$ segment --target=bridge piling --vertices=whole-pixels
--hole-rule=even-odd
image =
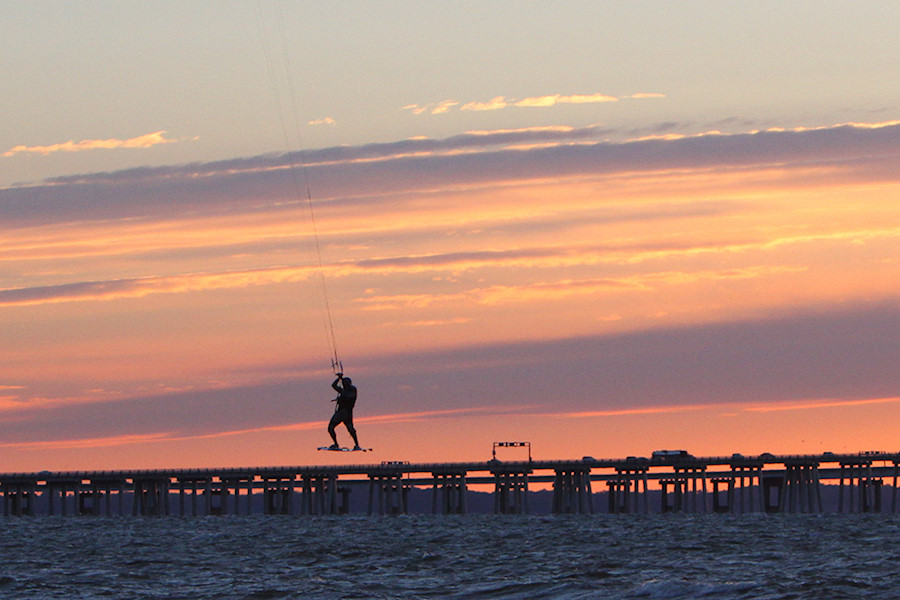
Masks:
[[[263,488],[263,510],[265,515],[289,515],[293,513],[294,476],[265,476],[262,478]]]
[[[575,469],[556,469],[554,479],[551,512],[555,514],[593,514],[592,494],[590,476],[590,469],[582,467]]]
[[[170,482],[169,478],[154,477],[140,478],[135,477],[133,481],[133,499],[132,512],[133,516],[169,516],[169,508]]]
[[[662,512],[688,512],[692,513],[707,512],[707,486],[706,465],[696,463],[689,465],[682,464],[674,466],[674,477],[661,480],[662,492]],[[671,484],[673,488],[673,501],[669,504],[668,495],[668,488]],[[702,483],[702,487],[698,484],[698,480]]]
[[[332,515],[338,513],[337,498],[337,473],[324,473],[304,473],[301,478],[301,514],[308,515]]]
[[[627,478],[615,478],[607,481],[608,494],[607,503],[607,509],[609,514],[628,514],[634,512],[632,499],[636,492],[632,493],[632,485],[636,486],[638,484]]]
[[[749,512],[764,512],[765,506],[762,479],[762,463],[753,461],[742,460],[730,463],[732,483],[729,487],[728,502],[730,512],[742,514]]]
[[[900,475],[900,460],[895,459],[893,462],[893,475],[892,498],[891,509],[892,513],[897,513],[897,503],[898,475]]]
[[[237,516],[241,514],[241,499],[245,497],[246,514],[251,514],[252,510],[252,497],[254,476],[250,474],[234,474],[220,478],[222,490],[222,507],[223,513],[227,514],[227,504],[229,498],[233,498],[232,505],[233,514]],[[241,494],[242,490],[246,490],[246,494]]]
[[[712,489],[711,495],[712,501],[712,509],[714,513],[725,513],[732,510],[731,499],[733,497],[734,481],[734,477],[711,477],[710,482]],[[719,485],[725,485],[725,499],[723,503],[719,490]]]
[[[780,498],[779,509],[783,512],[798,513],[811,513],[823,511],[817,461],[801,461],[786,462],[782,489],[785,490],[784,497]]]
[[[373,514],[374,505],[377,501],[377,513],[381,515],[408,514],[408,487],[404,484],[402,471],[383,471],[370,473],[369,498],[368,508],[369,514]]]
[[[848,512],[881,512],[881,504],[882,480],[872,475],[872,458],[860,458],[853,460],[841,460],[840,465],[840,475],[838,512],[844,512],[845,505],[844,500],[845,478],[847,482]],[[896,510],[896,476],[897,462],[894,466],[894,486],[892,506],[892,510]]]
[[[0,489],[3,495],[3,507],[4,516],[29,516],[34,515],[34,502],[36,495],[37,481],[28,479],[16,481],[5,481],[0,484]]]
[[[525,470],[509,469],[492,469],[495,487],[494,492],[494,514],[525,514],[529,513],[528,500],[528,478],[531,468]]]
[[[190,496],[191,516],[198,516],[198,496],[206,489],[212,478],[207,475],[191,475],[178,477],[176,479],[179,491],[179,512],[180,516],[186,516],[186,511],[185,502],[186,496]],[[204,505],[207,515],[210,514],[209,507]],[[208,501],[209,493],[207,492],[204,499]],[[203,489],[200,488],[200,484],[203,484]]]
[[[625,512],[636,513],[640,511],[639,504],[642,504],[644,513],[649,514],[648,472],[649,468],[645,463],[638,465],[627,465],[624,467],[616,467],[617,478],[626,482],[624,489],[620,490],[624,495],[623,502],[626,508]]]
[[[431,473],[433,477],[432,496],[432,514],[466,514],[466,496],[467,488],[465,471],[435,471]]]

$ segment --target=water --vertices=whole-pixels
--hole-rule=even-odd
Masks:
[[[0,518],[0,597],[14,599],[170,599],[409,598],[648,598],[779,599],[900,598],[900,516],[886,515],[705,515],[489,516],[415,516],[393,517],[342,517],[76,518],[70,517]]]

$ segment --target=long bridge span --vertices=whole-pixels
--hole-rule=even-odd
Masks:
[[[336,466],[295,466],[236,468],[0,473],[0,489],[4,516],[49,515],[171,515],[198,516],[252,513],[302,515],[330,515],[350,512],[350,494],[365,495],[368,514],[396,514],[409,512],[408,499],[411,489],[430,491],[433,513],[466,514],[468,493],[473,485],[491,491],[494,513],[529,513],[530,486],[552,489],[552,513],[747,512],[824,512],[823,481],[838,487],[837,512],[896,512],[900,453],[872,452],[838,454],[695,457],[679,452],[647,458],[601,459],[500,461],[495,458],[486,462],[412,463],[402,461]],[[597,501],[602,491],[606,501]]]

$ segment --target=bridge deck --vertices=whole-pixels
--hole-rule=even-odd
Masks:
[[[821,480],[840,481],[839,511],[843,511],[845,484],[848,510],[881,510],[882,478],[893,478],[891,509],[896,512],[900,453],[867,452],[851,454],[728,456],[717,457],[659,456],[648,458],[504,461],[433,463],[385,462],[373,464],[215,468],[0,473],[0,487],[5,515],[36,514],[43,510],[53,515],[58,503],[64,515],[68,505],[74,503],[73,514],[100,514],[102,504],[109,515],[116,500],[115,512],[122,515],[126,496],[131,504],[133,514],[168,514],[174,497],[178,499],[181,514],[185,514],[185,499],[190,497],[192,514],[220,514],[240,511],[240,501],[250,513],[253,496],[264,497],[266,513],[294,514],[295,495],[301,498],[300,514],[334,514],[348,510],[350,490],[368,486],[369,512],[406,512],[408,491],[416,486],[432,488],[436,513],[440,495],[444,512],[464,512],[467,486],[493,484],[497,512],[528,512],[528,484],[552,483],[554,512],[593,512],[591,482],[604,482],[609,488],[610,512],[633,512],[641,500],[647,511],[650,480],[656,482],[663,498],[662,510],[706,510],[710,497],[715,509],[754,506],[761,511],[789,507],[812,512],[815,506],[822,510]],[[727,499],[721,498],[720,485],[726,490]]]
[[[727,471],[736,466],[759,466],[764,469],[781,468],[787,465],[800,464],[833,465],[833,469],[839,469],[841,465],[884,463],[900,464],[900,453],[865,452],[848,454],[778,455],[658,458],[631,457],[623,459],[596,459],[589,457],[565,460],[499,461],[431,463],[414,463],[395,461],[367,464],[300,466],[277,466],[156,469],[145,470],[55,471],[0,473],[0,482],[19,480],[53,481],[152,478],[186,479],[199,477],[244,478],[273,478],[321,474],[353,476],[365,476],[381,472],[397,472],[407,475],[463,472],[488,476],[498,472],[532,472],[588,469],[592,472],[596,470],[622,470],[645,469],[649,471],[704,468],[708,471]],[[661,473],[648,473],[661,477]]]

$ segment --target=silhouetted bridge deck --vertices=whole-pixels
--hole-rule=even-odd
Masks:
[[[867,452],[855,454],[783,455],[651,458],[503,461],[410,464],[402,461],[339,466],[318,466],[13,473],[0,474],[4,516],[37,515],[193,515],[248,514],[255,508],[267,514],[322,515],[348,513],[352,491],[367,493],[369,515],[407,513],[409,491],[414,488],[431,489],[433,513],[466,513],[468,486],[485,486],[492,491],[495,513],[529,513],[529,484],[552,484],[552,513],[595,513],[594,485],[606,485],[606,513],[651,513],[651,496],[658,497],[658,512],[823,512],[822,481],[838,482],[838,512],[881,512],[884,480],[892,478],[890,512],[896,512],[900,453]]]

